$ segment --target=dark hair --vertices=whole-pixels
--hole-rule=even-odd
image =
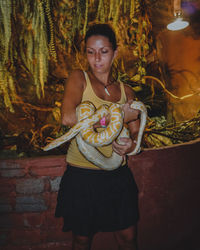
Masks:
[[[86,43],[88,39],[92,36],[99,35],[106,37],[107,37],[112,45],[113,50],[115,50],[117,49],[117,45],[115,33],[111,27],[107,24],[95,24],[91,26],[86,33],[85,38],[85,43]]]

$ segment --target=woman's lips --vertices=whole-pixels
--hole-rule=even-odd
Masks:
[[[97,68],[101,68],[103,66],[98,64],[97,64],[93,65]]]

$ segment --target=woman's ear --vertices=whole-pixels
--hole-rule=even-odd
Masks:
[[[118,49],[117,48],[114,52],[114,55],[113,60],[117,57],[118,53]]]
[[[113,59],[112,60],[112,64],[115,58],[116,58],[118,54],[118,50],[117,49],[114,51]]]

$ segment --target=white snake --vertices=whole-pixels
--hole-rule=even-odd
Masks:
[[[73,126],[67,133],[60,137],[54,140],[43,148],[44,151],[47,151],[56,147],[57,147],[76,136],[77,143],[80,151],[88,160],[94,164],[102,169],[107,170],[112,170],[118,168],[121,164],[124,158],[113,151],[111,157],[106,157],[100,153],[96,147],[107,145],[111,143],[115,138],[119,144],[120,142],[119,138],[124,137],[129,137],[129,131],[123,125],[124,111],[123,113],[122,108],[123,104],[102,105],[96,110],[93,104],[88,101],[83,102],[77,107],[76,112],[78,123]],[[146,124],[147,115],[147,111],[145,106],[142,102],[138,101],[133,101],[130,106],[131,108],[141,110],[140,121],[140,126],[138,135],[137,142],[135,149],[127,155],[134,155],[140,152],[140,147],[142,139],[143,132]],[[94,124],[107,115],[110,114],[110,121],[108,125],[105,129],[100,132],[95,132],[93,126]]]

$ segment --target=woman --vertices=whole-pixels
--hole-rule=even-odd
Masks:
[[[70,75],[66,83],[62,107],[62,123],[68,126],[72,126],[77,123],[76,112],[76,107],[82,102],[86,100],[91,101],[97,108],[103,104],[118,103],[125,104],[123,108],[125,112],[124,123],[128,122],[131,138],[122,138],[123,146],[114,141],[112,145],[104,146],[98,149],[109,158],[113,150],[120,155],[124,157],[124,162],[118,169],[111,171],[102,170],[87,160],[79,151],[75,139],[72,140],[67,154],[67,169],[62,178],[58,195],[58,201],[55,215],[58,217],[62,216],[64,219],[63,231],[67,231],[72,230],[73,236],[73,250],[90,249],[91,242],[95,233],[99,231],[113,231],[120,249],[136,249],[136,224],[138,219],[137,200],[137,188],[130,170],[127,166],[125,161],[126,155],[134,149],[139,127],[139,121],[138,119],[139,111],[130,109],[129,103],[134,99],[134,94],[131,88],[128,86],[116,81],[112,76],[112,64],[117,54],[117,47],[115,34],[110,26],[106,24],[94,24],[88,31],[85,38],[86,54],[89,65],[89,71],[85,72],[78,70],[73,71]],[[100,129],[109,123],[109,115],[107,118],[94,125],[95,128]],[[131,114],[131,122],[129,116],[126,114]]]

